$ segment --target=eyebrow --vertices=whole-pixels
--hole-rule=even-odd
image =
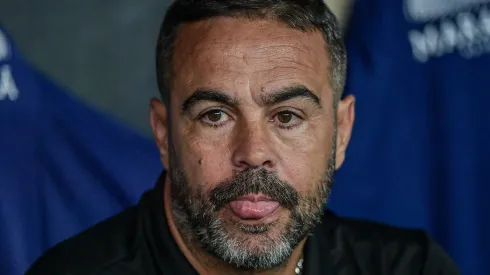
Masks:
[[[265,105],[273,105],[296,98],[303,98],[312,101],[318,108],[322,108],[321,99],[316,95],[308,88],[302,85],[294,86],[283,88],[273,93],[262,96],[262,100]]]
[[[286,87],[269,94],[260,96],[264,105],[270,106],[273,105],[296,98],[302,98],[307,99],[314,103],[320,110],[322,106],[320,98],[314,94],[311,90],[301,85],[295,85],[297,86]],[[182,105],[182,114],[188,114],[192,107],[203,101],[210,101],[217,102],[231,106],[235,106],[239,105],[239,101],[223,92],[211,89],[197,89],[190,97],[186,99]]]
[[[228,105],[233,106],[238,105],[239,101],[222,92],[216,90],[208,89],[197,89],[190,97],[186,99],[182,105],[182,113],[188,113],[192,107],[200,102],[205,101],[210,101],[219,102]]]

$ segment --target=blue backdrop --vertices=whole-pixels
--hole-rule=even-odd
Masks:
[[[342,214],[357,217],[365,217],[397,225],[425,228],[449,251],[464,274],[477,275],[490,274],[490,131],[490,8],[486,1],[404,0],[357,0],[346,39],[350,59],[347,93],[357,96],[357,115],[351,144],[348,150],[346,163],[336,175],[336,182],[330,206]]]
[[[21,55],[12,42],[0,28],[0,275],[22,275],[30,264],[49,247],[118,212],[137,201],[143,191],[152,187],[161,170],[157,149],[151,140],[145,139],[113,121],[101,113],[89,108],[76,99],[70,97],[65,91],[24,61]]]

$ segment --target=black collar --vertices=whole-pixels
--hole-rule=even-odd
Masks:
[[[151,266],[156,266],[159,274],[193,275],[191,274],[198,274],[187,260],[175,241],[170,231],[165,213],[163,196],[164,198],[165,173],[163,172],[153,189],[147,193],[146,205],[143,205],[141,214],[144,233],[149,249],[149,256],[152,260]]]
[[[331,238],[328,237],[335,233],[333,233],[334,225],[336,217],[332,212],[326,210],[321,224],[314,229],[308,238],[304,250],[304,268],[303,275],[313,275],[334,274],[334,265],[335,249],[332,245]]]

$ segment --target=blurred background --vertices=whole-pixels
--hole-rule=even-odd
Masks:
[[[143,191],[151,187],[161,171],[158,153],[152,141],[148,120],[148,100],[158,95],[155,72],[155,45],[159,27],[171,0],[114,1],[0,0],[0,274],[20,274],[47,248],[136,202]],[[357,96],[357,119],[346,163],[338,173],[330,207],[341,214],[426,230],[447,249],[465,274],[490,274],[490,213],[490,176],[487,171],[490,164],[490,96],[487,78],[490,70],[490,1],[482,0],[327,0],[329,5],[341,22],[349,55],[349,74],[346,92]]]
[[[16,42],[20,50],[33,65],[44,71],[47,75],[92,106],[103,110],[128,124],[137,131],[148,135],[150,131],[148,123],[148,99],[157,95],[155,72],[154,50],[159,27],[170,1],[144,0],[140,1],[124,0],[97,1],[93,0],[83,1],[71,1],[53,0],[39,1],[25,0],[17,1],[1,0],[0,5],[0,21]]]

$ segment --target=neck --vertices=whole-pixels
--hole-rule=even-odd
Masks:
[[[172,236],[176,242],[179,248],[198,274],[204,275],[209,274],[214,274],[257,275],[274,275],[278,274],[291,275],[295,275],[295,269],[298,262],[301,258],[303,249],[306,239],[302,240],[285,263],[279,267],[273,269],[256,271],[252,270],[244,270],[236,268],[211,255],[205,251],[190,238],[186,238],[182,235],[188,234],[185,229],[181,228],[183,226],[176,226],[175,217],[172,210],[171,186],[167,175],[165,182],[166,185],[164,189],[164,205],[167,222]]]

